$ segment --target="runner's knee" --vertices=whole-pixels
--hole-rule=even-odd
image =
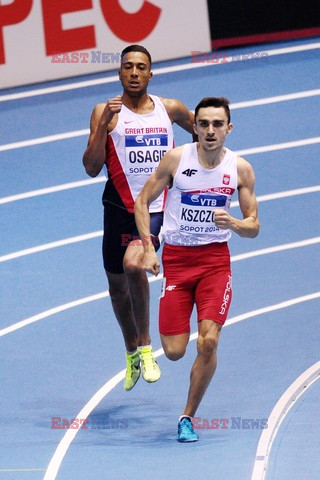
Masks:
[[[180,359],[184,356],[186,349],[182,347],[178,347],[170,345],[163,346],[166,357],[170,360],[175,361],[176,361]]]
[[[197,345],[198,349],[198,353],[205,357],[205,358],[209,359],[216,353],[218,345],[218,339],[215,337],[210,335],[206,335],[204,336],[199,336],[198,339],[198,343]]]
[[[125,257],[123,261],[123,265],[124,271],[128,274],[138,274],[142,272],[143,271],[141,267],[139,265],[136,259],[128,258]]]
[[[116,279],[111,275],[107,273],[109,285],[109,292],[110,296],[113,301],[122,301],[124,297],[124,296],[129,295],[129,291],[127,282],[125,276],[126,275],[121,275],[121,279]]]

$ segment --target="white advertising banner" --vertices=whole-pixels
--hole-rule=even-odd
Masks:
[[[0,0],[0,89],[38,82],[97,72],[118,69],[120,53],[128,44],[141,44],[149,50],[154,61],[167,60],[191,55],[192,51],[209,52],[211,47],[207,0],[75,0]]]

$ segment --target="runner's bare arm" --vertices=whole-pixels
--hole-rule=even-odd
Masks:
[[[242,237],[253,238],[257,236],[259,232],[258,206],[254,190],[255,180],[254,172],[250,164],[244,159],[238,156],[238,193],[239,205],[243,216],[242,220],[232,217],[224,210],[216,210],[215,215],[215,222],[216,226],[222,229],[230,229]]]
[[[194,121],[194,116],[193,112],[189,111],[187,107],[183,103],[176,99],[160,98],[164,104],[168,114],[172,122],[178,124],[182,128],[193,135],[194,135],[194,131],[193,127]]]
[[[140,238],[149,238],[150,234],[150,223],[149,206],[165,189],[171,182],[180,159],[181,153],[181,147],[177,147],[166,153],[160,162],[157,170],[150,176],[136,200],[135,205],[135,218],[138,230],[139,230]]]
[[[83,164],[88,175],[95,177],[99,174],[105,162],[105,157],[106,153],[105,150],[107,139],[108,131],[112,130],[116,121],[116,114],[120,112],[122,103],[120,95],[107,101],[106,104],[98,104],[94,109],[91,116],[90,125],[90,133],[87,148],[83,156]]]
[[[181,157],[181,147],[177,147],[166,154],[162,159],[156,172],[151,175],[137,198],[135,204],[135,217],[136,223],[144,249],[144,253],[143,268],[150,273],[157,275],[160,269],[160,264],[158,259],[152,242],[150,238],[150,220],[149,207],[152,202],[164,191],[166,187],[170,185]]]

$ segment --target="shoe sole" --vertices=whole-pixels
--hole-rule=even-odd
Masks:
[[[155,379],[146,379],[143,375],[142,373],[142,378],[148,383],[154,383],[158,381],[161,377],[161,376],[160,374],[159,378]]]
[[[177,439],[178,442],[183,443],[193,443],[199,441],[198,437],[197,439],[185,440],[183,440]]]
[[[141,375],[139,373],[139,375],[136,381],[132,386],[131,388],[127,389],[124,387],[124,390],[127,391],[131,391],[134,387],[138,381]]]

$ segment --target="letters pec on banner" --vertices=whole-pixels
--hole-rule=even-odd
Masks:
[[[181,1],[163,0],[2,0],[0,4],[0,89],[21,85],[102,71],[118,69],[120,51],[129,44],[136,43],[146,46],[150,51],[154,61],[159,61],[192,55],[192,51],[210,52],[211,47],[207,0],[185,0]]]

